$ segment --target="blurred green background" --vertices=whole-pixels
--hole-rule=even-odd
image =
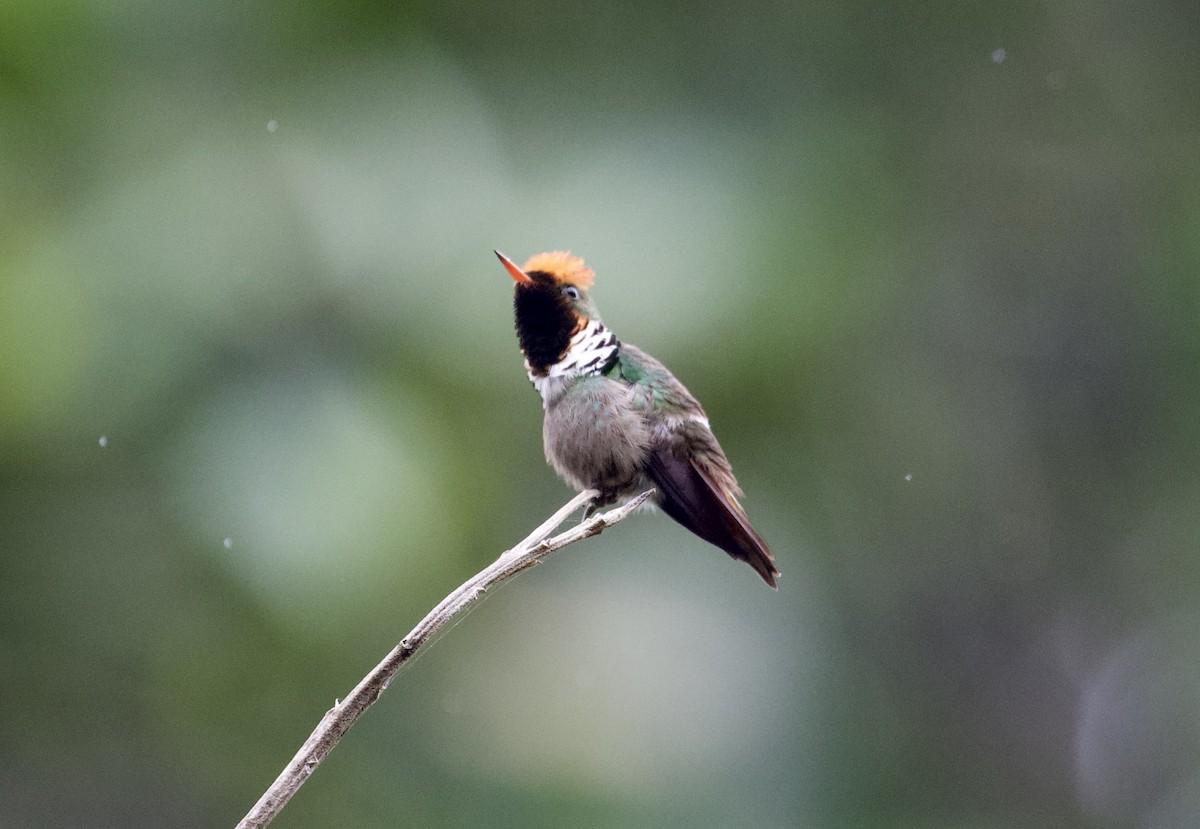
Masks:
[[[570,497],[541,458],[541,403],[524,376],[511,325],[511,283],[491,254],[572,248],[599,272],[594,295],[614,332],[663,359],[705,404],[783,572],[780,592],[661,516],[643,516],[563,553],[491,597],[402,675],[284,811],[276,827],[1197,827],[1200,819],[1200,19],[1195,3],[854,4],[750,2],[677,5],[442,2],[8,0],[0,5],[0,817],[2,826],[232,827],[322,716],[432,605]]]

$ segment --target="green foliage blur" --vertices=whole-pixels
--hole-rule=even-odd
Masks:
[[[491,597],[402,674],[284,811],[276,827],[1135,827],[1200,826],[1200,14],[1188,3],[840,4],[767,2],[581,6],[550,3],[9,0],[0,4],[0,825],[13,826],[231,827],[255,801],[322,716],[435,603],[570,497],[542,459],[540,401],[524,376],[511,325],[511,282],[492,256],[569,247],[597,269],[595,296],[612,330],[664,360],[703,402],[748,494],[745,505],[783,570],[780,591],[659,515],[642,516],[556,557]]]

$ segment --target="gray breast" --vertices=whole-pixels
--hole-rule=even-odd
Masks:
[[[594,487],[607,494],[625,494],[639,485],[652,435],[644,416],[632,406],[632,389],[626,385],[602,376],[581,377],[572,382],[547,406],[544,423],[544,440],[547,459],[557,472],[576,489]]]

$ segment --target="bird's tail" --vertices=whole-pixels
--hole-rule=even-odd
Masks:
[[[731,495],[725,493],[694,461],[677,458],[665,448],[652,453],[647,471],[659,491],[659,503],[665,513],[698,536],[727,552],[731,557],[749,563],[770,587],[777,589],[776,577],[780,575],[769,548],[750,524],[743,511]]]

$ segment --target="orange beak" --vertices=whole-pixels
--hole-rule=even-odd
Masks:
[[[529,276],[511,260],[503,254],[498,251],[493,251],[505,268],[515,281],[519,283],[531,281]]]

